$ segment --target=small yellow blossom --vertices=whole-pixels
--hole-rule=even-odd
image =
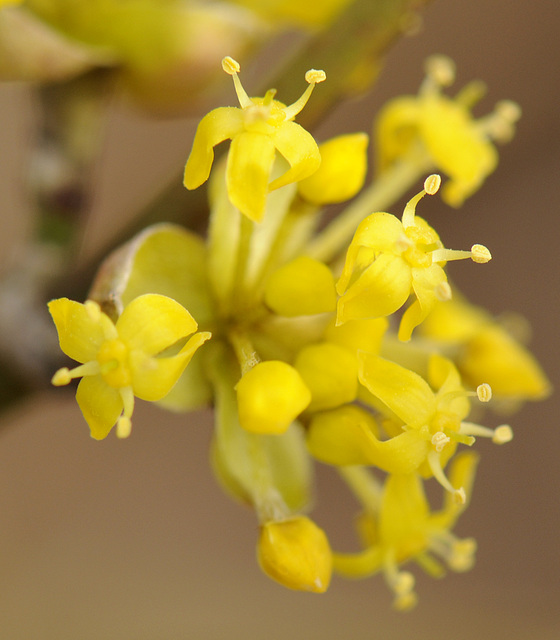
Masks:
[[[245,373],[236,386],[239,417],[240,426],[253,433],[277,434],[284,433],[295,419],[309,404],[311,400],[311,394],[297,370],[286,363],[281,361],[265,361],[258,364]]]
[[[155,357],[160,353],[196,331],[198,325],[187,310],[170,298],[156,294],[146,294],[135,299],[126,306],[115,324],[103,311],[96,302],[89,300],[83,304],[64,298],[51,301],[48,306],[57,328],[61,350],[67,355],[82,364],[74,369],[62,368],[55,373],[52,381],[55,386],[68,384],[74,378],[82,378],[77,390],[76,399],[95,439],[104,439],[117,422],[117,436],[126,437],[130,432],[135,396],[143,400],[156,401],[164,397],[172,388],[196,351],[212,335],[207,332],[200,332],[191,337],[176,355],[167,357]]]
[[[239,64],[227,56],[223,61],[223,69],[233,77],[240,107],[220,107],[207,114],[199,124],[185,169],[184,182],[187,189],[196,189],[208,179],[214,158],[214,146],[227,139],[232,139],[227,161],[226,180],[229,197],[234,206],[252,220],[260,222],[264,214],[267,192],[300,180],[317,171],[321,161],[319,150],[314,138],[304,129],[293,121],[296,115],[303,109],[316,83],[322,82],[326,77],[324,71],[310,70],[305,74],[309,86],[299,100],[289,106],[274,100],[275,90],[269,90],[263,98],[250,98],[245,91],[237,75],[240,69]],[[269,183],[276,150],[289,163],[290,169]]]
[[[417,603],[414,591],[414,577],[410,572],[399,570],[399,565],[414,560],[432,576],[439,577],[444,573],[443,567],[434,555],[439,556],[453,571],[466,571],[473,566],[476,543],[472,538],[460,540],[451,533],[451,529],[467,505],[467,500],[461,505],[446,497],[442,510],[432,512],[424,492],[421,479],[415,474],[390,475],[385,482],[378,512],[368,504],[359,523],[359,529],[365,548],[361,553],[334,553],[334,570],[347,577],[366,577],[382,571],[386,581],[395,595],[394,606],[400,610],[410,609]],[[466,487],[466,498],[470,497],[478,457],[473,452],[465,452],[455,459],[451,473],[452,481]]]
[[[427,162],[449,176],[449,180],[442,189],[442,197],[448,204],[458,207],[479,188],[485,179],[497,166],[498,154],[491,140],[506,141],[512,137],[514,124],[520,115],[519,107],[511,101],[498,102],[495,112],[479,120],[473,118],[470,109],[482,95],[481,83],[473,83],[467,86],[453,99],[441,94],[441,88],[452,84],[454,77],[454,67],[452,61],[442,56],[435,56],[427,60],[427,77],[417,97],[402,97],[389,102],[381,112],[376,125],[376,136],[379,154],[378,171],[382,172],[388,167],[408,154],[413,154],[421,164]]]
[[[524,345],[508,332],[507,328],[495,320],[485,311],[460,298],[446,303],[437,304],[422,328],[422,335],[440,341],[446,345],[454,345],[456,353],[455,362],[466,382],[474,387],[484,381],[489,383],[496,397],[514,401],[537,400],[545,398],[551,392],[551,384],[537,361]]]
[[[332,556],[330,546],[326,535],[317,525],[305,516],[295,516],[285,520],[267,522],[262,527],[257,551],[260,565],[264,572],[271,578],[290,589],[320,593],[326,592],[330,582],[332,566]]]
[[[421,218],[415,215],[416,204],[427,193],[431,195],[437,192],[440,184],[440,176],[432,175],[426,179],[424,190],[411,199],[405,208],[401,221],[391,214],[380,212],[371,214],[358,227],[348,250],[344,269],[337,285],[337,291],[341,297],[338,302],[337,323],[341,324],[352,319],[388,316],[401,308],[412,293],[417,298],[402,316],[399,332],[399,339],[405,341],[410,339],[413,329],[425,319],[438,300],[448,300],[452,295],[443,267],[446,261],[469,258],[476,262],[487,262],[492,256],[483,245],[474,245],[470,251],[457,251],[445,249],[434,229]]]
[[[511,427],[504,425],[493,430],[466,421],[470,408],[469,396],[474,396],[485,402],[492,396],[487,384],[475,393],[464,390],[458,371],[451,361],[438,355],[433,355],[429,362],[429,384],[419,375],[395,363],[375,355],[361,352],[359,356],[360,367],[359,376],[360,382],[389,410],[388,417],[395,416],[395,434],[387,443],[377,443],[374,434],[370,435],[363,450],[362,464],[374,464],[391,473],[411,473],[417,469],[425,476],[434,476],[443,487],[453,495],[458,502],[464,501],[464,488],[453,486],[443,472],[443,468],[455,451],[457,444],[473,445],[476,436],[490,437],[497,444],[503,444],[512,439]],[[354,426],[355,432],[349,432],[349,437],[365,439],[362,428],[359,432]],[[405,431],[398,427],[399,420]]]

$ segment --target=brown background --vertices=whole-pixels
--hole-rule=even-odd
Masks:
[[[516,439],[505,448],[477,442],[482,458],[473,503],[457,527],[460,535],[474,535],[479,541],[478,563],[470,573],[435,581],[418,574],[420,606],[407,615],[391,612],[389,595],[381,579],[352,583],[336,579],[323,597],[288,592],[263,578],[254,560],[255,522],[251,514],[231,503],[217,488],[205,461],[211,428],[211,415],[171,416],[154,407],[138,404],[131,440],[92,442],[75,403],[54,392],[10,413],[0,437],[0,638],[9,640],[190,639],[339,639],[551,639],[560,637],[558,527],[559,454],[558,397],[527,407],[512,419]],[[557,387],[559,378],[558,301],[558,185],[560,176],[558,106],[560,4],[555,1],[492,0],[436,1],[425,14],[423,30],[415,37],[402,40],[390,55],[374,95],[346,107],[322,129],[325,134],[367,127],[373,113],[388,97],[417,90],[423,57],[434,52],[447,53],[458,62],[458,87],[475,76],[485,79],[490,90],[481,112],[503,97],[516,99],[525,110],[516,139],[503,149],[500,167],[484,188],[457,213],[434,199],[422,204],[422,213],[436,226],[447,246],[464,247],[478,241],[490,246],[495,260],[485,267],[462,263],[451,272],[463,290],[495,312],[521,310],[534,326],[533,348]],[[99,171],[99,193],[83,259],[113,230],[113,216],[132,209],[160,178],[183,163],[191,141],[192,122],[153,123],[121,109],[111,119],[105,163]],[[3,268],[29,226],[28,211],[18,186],[35,115],[27,90],[20,86],[0,86],[1,209],[0,236]],[[353,502],[328,473],[320,472],[318,518],[338,540],[345,534]]]

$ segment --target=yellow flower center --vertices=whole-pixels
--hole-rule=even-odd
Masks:
[[[108,385],[117,389],[131,385],[131,376],[128,361],[128,347],[120,339],[112,339],[104,342],[101,347],[97,356],[97,360],[100,364],[102,377]]]

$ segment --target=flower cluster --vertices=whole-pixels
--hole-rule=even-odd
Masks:
[[[274,100],[275,91],[251,99],[240,84],[238,63],[225,57],[222,67],[233,79],[240,106],[217,108],[201,120],[185,170],[185,185],[191,190],[209,179],[210,221],[206,240],[176,225],[162,224],[148,228],[116,252],[104,265],[84,305],[64,299],[49,303],[64,353],[84,364],[56,372],[53,384],[65,384],[81,376],[77,399],[94,438],[103,438],[117,422],[117,435],[128,435],[134,396],[186,411],[212,404],[216,415],[211,457],[216,477],[233,497],[253,507],[259,521],[258,560],[265,573],[288,588],[316,592],[327,590],[332,570],[353,577],[382,573],[394,594],[395,607],[403,610],[415,604],[414,577],[400,567],[411,560],[436,577],[447,567],[462,572],[473,564],[475,542],[457,539],[451,530],[470,499],[478,455],[469,449],[480,436],[502,445],[513,438],[508,424],[491,429],[472,421],[472,405],[487,404],[493,397],[516,402],[545,397],[550,384],[530,353],[490,316],[453,293],[445,272],[447,261],[466,258],[482,265],[492,258],[487,248],[477,243],[467,251],[446,249],[435,230],[415,212],[422,197],[439,193],[441,176],[430,174],[399,218],[380,209],[377,183],[396,184],[406,189],[425,177],[427,164],[450,177],[443,187],[444,198],[455,205],[473,192],[496,162],[496,152],[489,140],[490,121],[512,128],[514,107],[475,122],[467,111],[473,89],[452,100],[439,95],[438,87],[449,83],[450,62],[430,62],[427,79],[418,98],[405,98],[387,106],[374,127],[378,133],[379,177],[358,195],[367,175],[367,134],[347,134],[320,144],[294,120],[325,73],[313,69],[305,76],[310,86],[291,107]],[[326,533],[305,514],[310,501],[313,458],[336,469],[362,506],[357,528],[364,549],[353,553],[333,553]],[[327,204],[355,198],[338,217],[325,226],[320,224]],[[443,507],[434,510],[426,498],[424,485],[433,480],[443,491]],[[228,154],[215,162],[214,146],[231,139]]]

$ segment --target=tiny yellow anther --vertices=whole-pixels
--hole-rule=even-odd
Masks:
[[[461,488],[453,491],[453,498],[456,503],[462,505],[466,503],[466,494],[465,490],[462,486]]]
[[[238,62],[229,56],[227,56],[222,59],[222,67],[224,71],[230,75],[236,74],[240,72],[240,66]]]
[[[453,61],[446,56],[440,55],[433,55],[426,60],[425,69],[428,76],[436,83],[440,86],[450,86],[455,81],[455,65]]]
[[[502,119],[514,124],[516,122],[520,119],[522,113],[521,107],[515,102],[511,100],[502,100],[495,105],[495,113],[499,115]]]
[[[117,420],[116,430],[116,434],[118,438],[123,439],[130,437],[132,425],[130,418],[126,416],[122,416]]]
[[[439,190],[441,183],[441,177],[437,174],[432,174],[426,178],[424,184],[424,188],[425,192],[429,195],[434,195]]]
[[[450,437],[448,437],[443,431],[438,431],[432,436],[431,440],[431,444],[433,445],[436,452],[440,453],[444,448],[450,441]]]
[[[447,561],[448,566],[453,570],[457,572],[464,572],[470,570],[474,563],[474,558],[477,546],[476,541],[472,538],[467,538],[465,539],[455,541],[452,546],[450,555]]]
[[[483,383],[478,386],[476,391],[478,398],[481,402],[489,402],[492,397],[492,391],[491,386],[487,383]]]
[[[326,80],[326,73],[322,70],[311,69],[306,72],[305,76],[305,80],[310,84],[316,84],[322,82]]]
[[[494,434],[492,440],[493,443],[498,444],[504,444],[511,441],[513,437],[513,431],[509,425],[501,425],[494,430]]]
[[[69,369],[66,366],[56,371],[51,380],[51,383],[55,386],[63,386],[69,384],[72,379]]]
[[[489,262],[492,258],[490,251],[484,245],[476,244],[471,247],[471,257],[474,262],[479,263],[485,263]]]

